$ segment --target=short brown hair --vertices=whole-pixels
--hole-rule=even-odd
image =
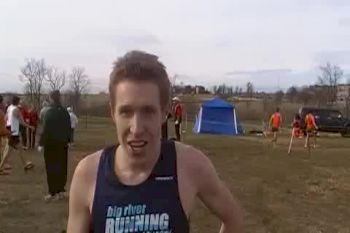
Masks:
[[[55,104],[60,104],[60,97],[61,99],[60,91],[58,90],[54,90],[50,92],[50,96],[52,100],[54,103]]]
[[[12,99],[11,103],[16,106],[19,104],[20,100],[21,99],[17,96],[13,96]]]
[[[151,82],[157,85],[159,90],[160,98],[160,103],[162,108],[167,107],[170,99],[170,82],[166,71],[166,67],[159,61],[157,56],[152,54],[147,53],[142,51],[134,51],[127,52],[123,57],[118,58],[118,60],[114,63],[114,67],[110,77],[109,87],[110,99],[113,109],[115,102],[115,85],[122,81],[126,80],[135,81],[142,81]]]

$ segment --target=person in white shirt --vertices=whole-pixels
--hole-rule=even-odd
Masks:
[[[24,121],[23,117],[18,107],[19,101],[20,103],[20,99],[18,96],[14,96],[12,100],[12,104],[8,107],[6,114],[6,120],[7,118],[6,127],[10,132],[9,141],[8,139],[9,150],[3,156],[0,163],[0,174],[2,174],[4,165],[6,164],[13,149],[14,150],[19,151],[19,155],[22,163],[23,163],[24,169],[26,171],[30,169],[34,166],[31,161],[25,161],[21,154],[22,150],[20,146],[19,147],[20,141],[20,125],[22,125],[28,128],[32,129],[33,127],[28,124]]]
[[[75,129],[78,123],[78,118],[74,113],[72,107],[68,107],[67,110],[70,116],[71,126],[71,135],[70,142],[72,146],[74,142],[74,135]]]
[[[42,109],[40,111],[39,115],[39,119],[40,123],[43,123],[43,120],[45,115],[47,111],[50,107],[48,102],[46,101],[44,101],[42,105],[43,105]]]

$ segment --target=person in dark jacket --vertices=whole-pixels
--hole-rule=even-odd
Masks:
[[[168,140],[168,121],[171,117],[171,115],[169,112],[166,116],[165,120],[162,125],[161,129],[161,133],[162,137],[161,138],[165,140]]]
[[[43,129],[39,143],[39,151],[44,150],[44,156],[46,168],[48,188],[49,194],[45,198],[46,201],[61,199],[65,197],[65,187],[67,179],[67,165],[68,143],[70,142],[71,128],[70,117],[68,111],[61,104],[59,91],[57,90],[50,93],[51,105],[47,111],[43,120]]]

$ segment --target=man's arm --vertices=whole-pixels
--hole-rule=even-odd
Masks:
[[[318,127],[316,123],[315,118],[313,115],[311,119],[312,119],[313,126],[314,126],[317,131]]]
[[[44,117],[44,113],[45,109],[43,108],[42,108],[39,113],[39,119],[40,123],[43,123]]]
[[[67,139],[70,144],[71,141],[71,118],[69,113],[68,112],[67,110],[66,112],[66,117],[65,122],[66,120],[66,125]]]
[[[198,155],[198,160],[196,172],[196,181],[198,189],[198,196],[211,212],[217,216],[222,222],[221,233],[243,233],[243,214],[238,204],[229,190],[225,185],[220,179],[217,174],[213,165],[209,159],[204,155],[201,152],[197,151]]]
[[[89,233],[90,218],[90,214],[88,201],[88,197],[87,192],[88,194],[89,181],[91,178],[88,171],[89,167],[85,158],[78,165],[75,170],[70,188],[69,203],[69,213],[67,229],[67,233]]]
[[[18,108],[17,107],[14,111],[15,116],[19,119],[20,123],[21,124],[26,127],[29,128],[33,129],[33,127],[26,123],[23,117],[23,116]]]
[[[42,124],[42,132],[40,136],[39,142],[39,146],[44,146],[45,142],[46,141],[49,134],[50,128],[52,123],[50,121],[51,114],[49,113],[52,111],[48,111],[43,115]]]
[[[6,136],[10,134],[10,133],[6,128],[6,121],[5,116],[1,111],[0,109],[0,136]]]
[[[271,128],[273,120],[274,115],[271,115],[270,119],[269,120],[269,128]]]
[[[78,124],[79,121],[77,116],[74,114],[74,119],[76,124]]]

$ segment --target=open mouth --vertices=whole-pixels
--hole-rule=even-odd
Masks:
[[[128,144],[133,151],[137,151],[141,150],[147,145],[147,141],[139,140],[141,141],[129,141]]]

